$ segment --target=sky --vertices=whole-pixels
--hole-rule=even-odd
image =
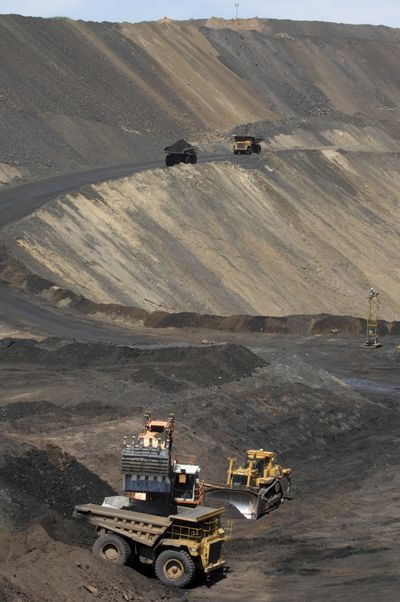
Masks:
[[[146,0],[54,0],[0,0],[0,14],[10,13],[43,17],[66,16],[75,19],[102,21],[128,21],[132,22],[157,20],[166,16],[175,19],[205,18],[213,16],[231,18],[235,16],[235,2],[239,3],[238,14],[239,18],[255,17],[301,20],[317,20],[347,23],[360,23],[381,24],[400,28],[400,0],[225,0]]]

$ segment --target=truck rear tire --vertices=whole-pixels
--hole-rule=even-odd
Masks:
[[[106,534],[99,537],[95,542],[92,549],[94,555],[120,565],[125,565],[131,554],[131,549],[127,541],[115,534]]]
[[[186,587],[192,580],[196,570],[195,565],[190,555],[186,551],[168,549],[160,553],[155,562],[154,569],[158,580],[165,585],[179,587]]]

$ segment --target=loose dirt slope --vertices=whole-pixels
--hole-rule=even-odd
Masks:
[[[398,30],[380,27],[363,27],[316,23],[304,23],[255,20],[247,21],[226,21],[220,20],[177,22],[166,20],[149,24],[84,23],[65,19],[45,19],[3,15],[0,20],[0,163],[22,164],[34,176],[92,166],[137,161],[154,153],[154,148],[162,148],[167,141],[182,135],[196,138],[212,135],[246,122],[329,115],[333,112],[395,118],[400,99],[398,66],[400,58]]]
[[[11,253],[35,272],[60,286],[100,303],[119,303],[149,310],[182,311],[217,314],[275,315],[325,313],[360,315],[365,313],[365,292],[371,284],[379,287],[384,297],[382,317],[395,320],[400,308],[398,228],[400,165],[398,154],[354,153],[327,149],[320,151],[289,151],[265,154],[258,161],[246,164],[249,169],[227,163],[193,167],[181,166],[168,171],[158,170],[87,188],[80,194],[59,199],[7,229],[5,241]]]

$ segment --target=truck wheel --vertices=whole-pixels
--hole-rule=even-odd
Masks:
[[[195,573],[195,565],[192,559],[186,551],[172,550],[168,549],[160,553],[155,562],[155,573],[159,581],[166,585],[178,587],[184,587],[190,583]]]
[[[99,537],[95,542],[92,549],[94,555],[120,565],[125,565],[131,554],[131,550],[127,541],[117,535],[111,534],[106,534]]]

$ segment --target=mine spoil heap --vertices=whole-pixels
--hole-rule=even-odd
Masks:
[[[387,27],[253,19],[137,23],[104,23],[0,15],[0,600],[5,602],[136,601],[180,600],[277,602],[398,601],[400,552],[398,541],[400,308],[399,260],[400,119],[400,30]],[[179,452],[196,455],[197,461],[171,455],[172,430],[127,441],[119,464],[122,436],[140,432],[144,411],[157,416],[179,415]],[[232,541],[220,523],[222,510],[204,505],[202,480],[238,502],[224,511],[234,522]],[[277,450],[281,464],[293,467],[293,492],[279,490],[285,469],[276,465],[267,449]],[[133,550],[138,563],[122,568]],[[190,584],[183,593],[165,586]],[[216,569],[228,565],[226,580]],[[269,502],[280,509],[269,513]]]

